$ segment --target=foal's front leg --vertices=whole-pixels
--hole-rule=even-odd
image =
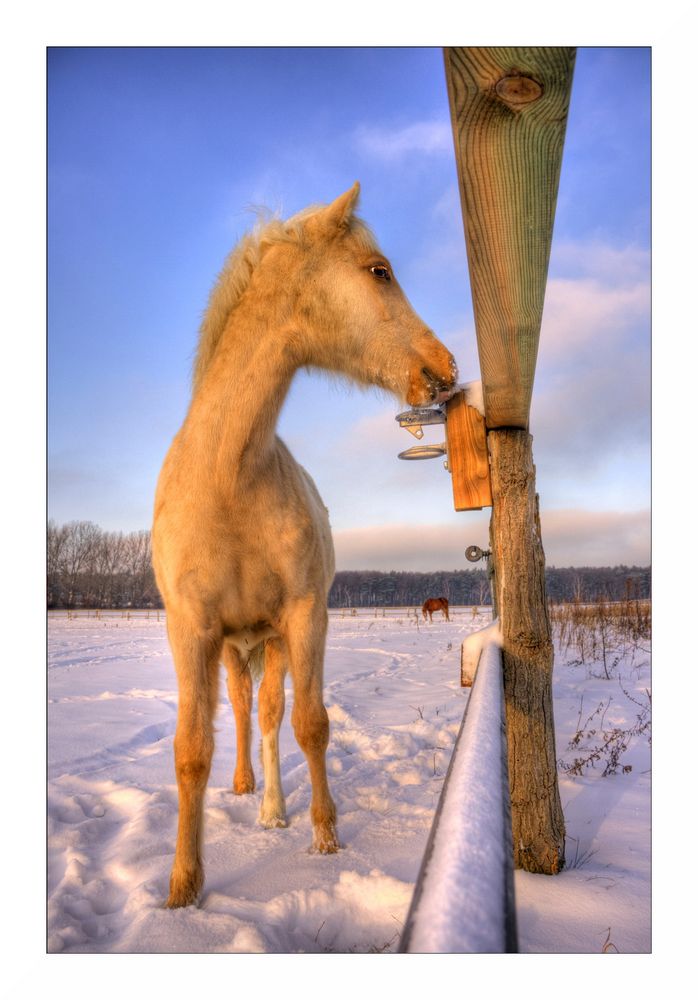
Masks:
[[[220,644],[193,634],[170,618],[167,625],[177,673],[179,690],[177,726],[174,744],[176,773],[179,795],[179,814],[177,840],[167,906],[173,908],[195,903],[203,885],[202,845],[203,839],[203,803],[214,748],[213,721],[218,699],[218,665]]]

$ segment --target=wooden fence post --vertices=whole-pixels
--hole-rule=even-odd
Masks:
[[[515,866],[532,872],[555,874],[563,868],[565,828],[557,780],[552,694],[553,650],[545,587],[545,564],[540,528],[531,435],[523,429],[503,429],[489,432],[493,502],[490,535],[495,588],[500,615],[508,744],[508,761],[512,808],[513,841]]]
[[[545,596],[544,561],[528,423],[575,55],[573,47],[466,47],[445,49],[445,64],[458,171],[485,408],[493,503],[490,537],[494,575],[493,595],[501,625],[515,865],[534,872],[557,873],[564,865],[564,823],[558,790],[552,707],[552,644]]]
[[[452,118],[487,427],[527,427],[534,377],[574,61],[575,49],[542,47],[520,48],[468,48],[445,49],[446,74]]]

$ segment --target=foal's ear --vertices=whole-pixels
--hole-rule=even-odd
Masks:
[[[338,228],[347,228],[357,203],[360,191],[360,185],[357,180],[350,189],[341,195],[326,208],[323,213],[324,221],[329,225]]]

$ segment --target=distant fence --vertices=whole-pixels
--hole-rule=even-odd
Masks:
[[[68,609],[48,609],[47,613],[49,620],[64,619],[93,619],[103,620],[125,619],[165,621],[166,614],[164,609],[143,609],[131,608],[107,609],[72,608]]]
[[[69,609],[48,609],[47,614],[50,619],[74,619],[81,618],[104,619],[131,619],[140,620],[144,619],[165,620],[166,614],[165,609],[140,609],[136,608],[112,609],[73,608]],[[402,618],[406,617],[422,619],[421,606],[337,608],[328,608],[329,619]],[[491,613],[490,605],[481,606],[450,606],[449,611],[451,618],[456,617],[476,618],[480,612]],[[440,613],[436,613],[434,621],[445,620]]]
[[[165,620],[166,613],[164,608],[133,608],[99,609],[78,607],[80,608],[53,608],[47,609],[48,618],[93,618],[146,619]],[[405,606],[384,606],[330,607],[328,613],[330,619],[359,618],[415,618],[422,622],[421,606],[407,605]],[[552,609],[573,608],[577,610],[586,608],[595,609],[601,603],[613,613],[614,609],[622,610],[630,605],[646,610],[652,606],[649,599],[594,602],[549,602]],[[451,618],[464,618],[468,620],[476,618],[481,614],[491,614],[492,609],[490,604],[480,605],[449,605],[449,614]],[[441,612],[435,612],[434,622],[444,620]]]
[[[494,641],[484,646],[438,805],[398,951],[416,953],[497,953],[518,951],[513,880],[513,853],[501,649]]]
[[[331,620],[357,618],[404,618],[405,616],[423,621],[421,606],[408,605],[406,606],[371,607],[356,607],[328,608],[328,615]],[[491,613],[491,607],[487,605],[458,606],[449,605],[449,615],[451,619],[464,616],[468,619],[476,618],[480,612]],[[434,612],[434,621],[445,621],[444,615],[440,612]]]

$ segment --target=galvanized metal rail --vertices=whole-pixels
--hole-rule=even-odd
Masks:
[[[498,953],[518,951],[514,895],[512,833],[508,774],[501,649],[497,643],[491,642],[484,646],[439,802],[399,948],[400,953]]]

